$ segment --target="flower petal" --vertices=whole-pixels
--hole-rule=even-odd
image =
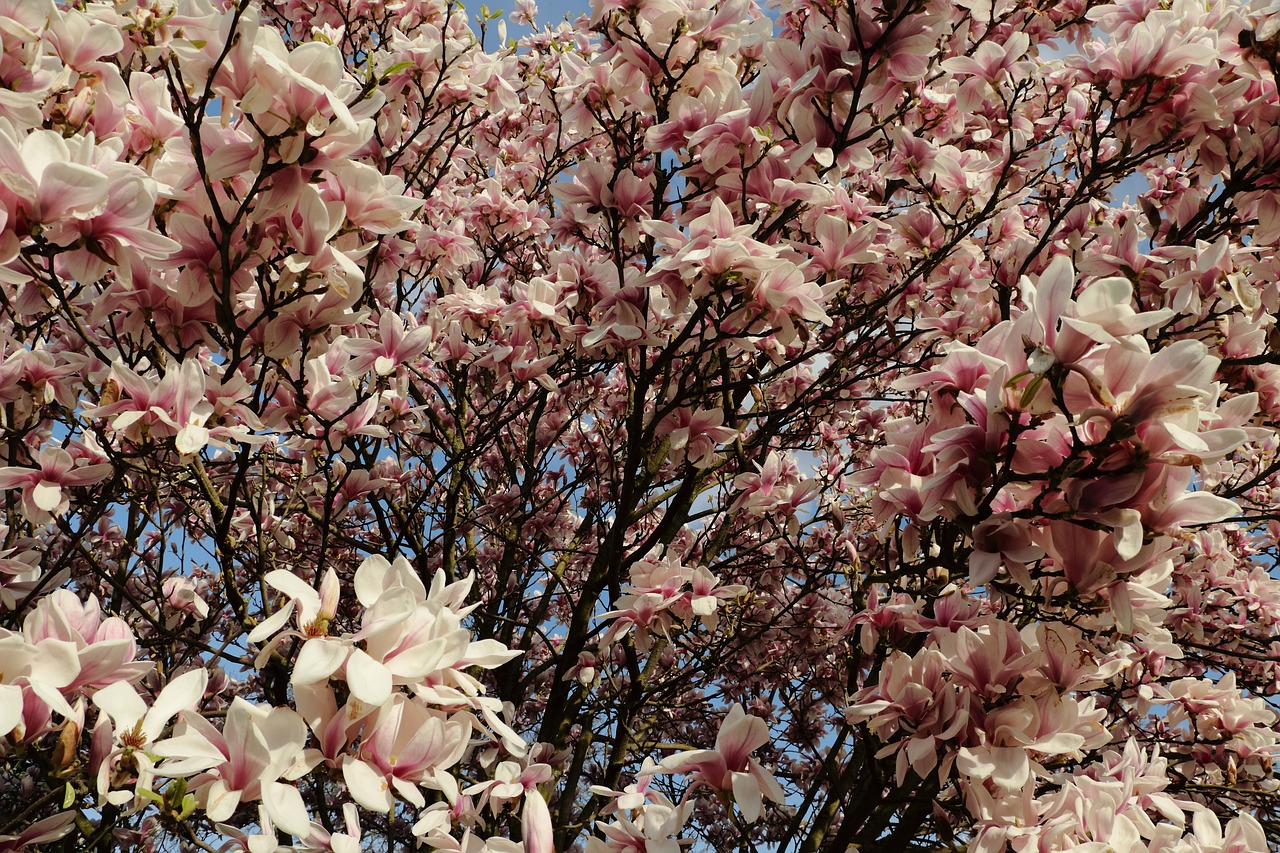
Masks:
[[[147,712],[143,728],[149,741],[154,741],[170,720],[180,711],[194,708],[203,696],[208,680],[208,672],[203,669],[196,669],[182,674],[167,684],[157,697],[151,709]]]
[[[311,821],[301,794],[293,786],[278,782],[269,782],[262,785],[262,800],[270,817],[277,828],[300,838],[307,838],[311,832]]]
[[[392,676],[390,671],[363,651],[358,649],[352,651],[346,662],[346,680],[352,694],[361,701],[374,706],[381,706],[390,697],[392,685]]]
[[[291,682],[296,685],[304,685],[327,680],[346,660],[349,650],[345,644],[325,638],[313,638],[305,643],[297,658]]]
[[[377,772],[366,762],[348,757],[343,764],[343,776],[351,796],[360,805],[374,812],[385,814],[390,811],[394,802],[386,778]]]
[[[756,821],[760,815],[762,804],[762,796],[759,784],[752,774],[744,772],[733,772],[732,777],[732,787],[735,801],[742,812],[744,819],[750,822]]]

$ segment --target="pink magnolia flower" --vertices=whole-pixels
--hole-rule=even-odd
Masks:
[[[291,674],[291,683],[298,687],[324,682],[344,665],[353,653],[363,655],[345,638],[329,636],[330,624],[336,613],[340,594],[340,585],[336,574],[331,567],[321,577],[318,591],[290,571],[279,569],[268,573],[263,578],[267,584],[285,594],[288,599],[286,605],[255,627],[248,635],[249,642],[260,643],[270,637],[257,656],[255,665],[261,668],[284,640],[295,639],[303,641]],[[376,705],[384,701],[390,693],[390,678],[376,678],[371,682],[361,679],[354,686],[359,697]],[[280,631],[291,617],[296,615],[297,630]]]
[[[75,819],[78,815],[78,811],[65,811],[34,823],[24,829],[18,835],[0,835],[0,853],[25,853],[35,845],[52,843],[66,836],[75,829]]]
[[[975,75],[990,82],[997,82],[1001,77],[1003,72],[1011,70],[1017,60],[1027,53],[1030,43],[1026,33],[1014,32],[1004,44],[989,40],[981,42],[971,56],[955,57],[942,62],[943,68],[961,76]],[[1025,63],[1017,63],[1025,68],[1030,67]]]
[[[818,487],[816,480],[802,478],[798,464],[787,454],[771,451],[757,472],[749,472],[737,475],[732,484],[740,493],[733,503],[731,510],[743,510],[752,515],[765,515],[776,512],[790,517],[799,505],[812,498]]]
[[[1057,255],[1034,284],[1028,279],[1023,279],[1022,286],[1027,310],[1014,325],[1016,329],[1044,348],[1037,357],[1066,365],[1074,364],[1095,344],[1132,345],[1123,339],[1168,319],[1174,313],[1167,309],[1138,313],[1132,309],[1132,284],[1124,278],[1098,279],[1075,298],[1076,270],[1069,255]],[[1010,336],[1011,345],[1022,347],[1022,339]],[[1036,373],[1034,361],[1027,364]]]
[[[816,272],[840,276],[846,275],[851,265],[875,263],[883,257],[883,251],[873,246],[879,225],[875,222],[868,222],[853,229],[847,218],[831,215],[824,215],[819,218],[815,231],[817,244],[803,247],[805,251],[813,256],[810,265]]]
[[[0,119],[0,208],[9,208],[14,219],[38,226],[56,226],[63,219],[90,219],[106,209],[111,183],[107,175],[89,165],[94,144],[91,138],[64,139],[61,134],[47,130],[36,130],[23,135],[6,120]]]
[[[1155,77],[1173,77],[1181,69],[1189,65],[1202,65],[1213,63],[1217,57],[1217,49],[1208,39],[1193,41],[1173,26],[1168,18],[1154,17],[1139,22],[1129,29],[1125,38],[1112,44],[1098,55],[1089,58],[1077,57],[1090,71],[1102,78],[1113,76],[1122,80],[1132,80],[1148,75]]]
[[[481,808],[486,800],[496,813],[515,800],[524,800],[521,818],[523,846],[526,853],[554,853],[551,817],[545,800],[536,786],[553,778],[551,767],[540,762],[523,767],[515,762],[506,761],[499,764],[493,781],[477,784],[465,790],[467,794],[483,792]]]
[[[260,799],[275,825],[294,835],[305,838],[310,832],[310,817],[297,789],[279,780],[296,780],[311,769],[302,752],[308,736],[304,721],[294,710],[255,705],[235,696],[228,711],[222,732],[197,713],[182,713],[173,735],[149,748],[152,753],[165,759],[154,772],[165,777],[193,777],[189,783],[210,820],[227,821],[242,803]]]
[[[362,835],[357,806],[352,803],[345,803],[342,810],[346,832],[331,832],[313,820],[310,833],[297,849],[302,853],[361,853],[362,847],[360,841]]]
[[[999,513],[983,521],[974,529],[973,536],[974,547],[969,558],[970,583],[977,587],[993,579],[1001,566],[1019,567],[1040,558],[1045,552],[1032,543],[1031,533],[1025,522],[1010,517],[1008,513]],[[1019,574],[1026,575],[1025,568]]]
[[[1029,668],[1035,656],[1028,651],[1014,625],[992,617],[976,630],[961,626],[956,632],[938,636],[938,645],[958,687],[985,701],[995,702],[1011,694],[1017,682]]]
[[[736,224],[731,212],[719,196],[713,196],[708,212],[690,221],[686,232],[672,223],[656,220],[644,220],[641,228],[662,243],[670,254],[653,267],[653,273],[671,269],[686,279],[706,279],[721,275],[731,270],[741,271],[755,269],[759,259],[776,257],[776,250],[751,238],[757,227],[753,224]],[[692,290],[695,297],[706,291],[706,285],[702,282]]]
[[[418,786],[444,791],[452,800],[458,796],[457,782],[447,770],[459,762],[470,743],[470,735],[475,724],[470,714],[446,715],[402,694],[395,694],[366,725],[358,755],[345,757],[342,766],[343,777],[353,798],[361,805],[376,812],[386,813],[394,803],[393,792],[419,808],[427,804]]]
[[[62,694],[74,680],[80,669],[72,643],[46,639],[38,646],[28,642],[20,635],[0,630],[0,732],[19,741],[39,735],[50,728],[49,711],[56,711],[68,720],[77,716]]]
[[[694,804],[690,801],[677,806],[661,795],[655,793],[652,800],[641,803],[633,807],[638,813],[632,816],[620,809],[614,822],[607,825],[597,824],[597,829],[604,838],[593,837],[587,840],[586,853],[634,853],[639,850],[648,853],[679,853],[683,849],[678,836],[682,827],[692,812]]]
[[[470,666],[493,669],[521,655],[493,639],[473,641],[461,621],[477,605],[464,605],[474,580],[474,575],[449,584],[440,570],[434,576],[429,590],[424,587],[416,572],[402,556],[391,562],[377,555],[366,560],[356,572],[355,592],[366,609],[361,630],[352,639],[365,642],[365,653],[390,672],[395,683],[410,685],[420,697],[434,696],[437,705],[445,707],[474,696],[485,692],[479,681],[464,671]],[[492,726],[499,722],[484,702],[477,706]],[[523,751],[523,742],[512,733],[508,746]],[[447,700],[441,691],[451,692],[455,699]],[[497,725],[498,730],[511,731],[504,726]]]
[[[336,575],[327,569],[319,592],[285,569],[266,574],[267,583],[285,593],[291,601],[249,633],[251,643],[272,638],[256,658],[259,668],[286,638],[305,640],[293,665],[291,682],[296,689],[326,684],[331,677],[344,680],[353,697],[368,706],[384,708],[396,689],[405,687],[440,709],[476,708],[516,754],[523,753],[524,742],[497,716],[502,703],[484,700],[482,683],[464,671],[470,666],[492,669],[520,655],[494,640],[473,641],[460,620],[473,608],[462,605],[471,586],[471,577],[448,585],[438,571],[429,592],[406,559],[399,557],[393,563],[378,555],[366,559],[356,571],[353,587],[364,612],[360,631],[338,637],[329,635],[329,623],[336,609],[340,589]],[[296,609],[299,631],[280,631]]]
[[[777,260],[762,264],[763,270],[754,285],[753,303],[762,309],[765,321],[774,329],[774,333],[782,344],[789,345],[795,342],[800,335],[797,326],[797,322],[830,325],[833,321],[820,304],[826,299],[823,289],[813,282],[807,280],[801,268],[784,261]]]
[[[97,774],[98,792],[108,802],[121,806],[135,798],[136,791],[130,789],[149,790],[154,773],[153,748],[173,717],[181,711],[194,709],[203,697],[209,677],[205,669],[196,669],[176,677],[161,690],[150,708],[133,686],[122,680],[95,692],[93,701],[101,710],[113,734],[109,751],[100,761]],[[128,786],[125,790],[112,790],[120,785]]]
[[[432,333],[429,327],[406,327],[405,321],[393,312],[384,311],[379,319],[378,339],[347,338],[343,342],[343,346],[353,357],[347,368],[354,374],[362,374],[372,367],[379,377],[394,374],[398,368],[425,352],[431,341]]]
[[[0,468],[0,489],[22,489],[22,514],[34,524],[45,524],[68,511],[70,507],[70,495],[62,490],[92,484],[108,478],[113,466],[105,463],[77,466],[76,461],[67,451],[57,447],[46,447],[41,449],[37,457],[37,468],[13,467]]]
[[[605,811],[621,809],[626,810],[635,810],[643,807],[648,803],[669,802],[665,796],[655,788],[650,787],[653,777],[657,772],[657,766],[652,758],[646,757],[636,778],[636,782],[626,786],[622,792],[597,785],[591,786],[590,790],[598,796],[614,798],[614,802],[605,807]]]
[[[882,756],[897,753],[896,776],[900,785],[910,767],[922,779],[938,767],[940,757],[969,721],[969,715],[956,688],[945,677],[946,660],[936,649],[927,648],[912,657],[895,650],[885,662],[882,675],[877,684],[869,686],[855,696],[855,702],[845,710],[846,719],[852,723],[867,722],[885,746],[880,752]],[[944,775],[950,770],[950,759],[943,761],[939,774]]]
[[[352,696],[341,708],[330,685],[324,682],[308,685],[294,685],[295,706],[307,723],[319,744],[318,757],[314,755],[307,760],[320,762],[337,769],[350,744],[360,732],[365,719],[379,710],[378,706],[371,706]]]
[[[384,175],[368,164],[357,161],[347,160],[336,162],[324,187],[326,195],[343,203],[347,222],[375,234],[392,234],[402,231],[411,224],[407,217],[424,204],[422,200],[405,195],[404,179],[394,175]]]
[[[160,234],[154,230],[153,217],[157,199],[157,188],[154,180],[136,167],[111,161],[100,165],[110,182],[106,206],[92,217],[75,219],[61,224],[50,236],[56,235],[60,243],[86,247],[76,249],[67,255],[68,270],[80,280],[91,280],[101,277],[110,266],[116,266],[125,274],[130,274],[133,265],[145,258],[164,259],[181,247],[174,239]]]
[[[694,781],[726,794],[731,793],[746,820],[753,823],[761,814],[762,796],[780,804],[784,802],[783,791],[772,774],[750,756],[753,751],[770,742],[769,732],[764,720],[746,714],[741,705],[735,704],[722,723],[714,749],[695,750],[670,756],[659,763],[657,772],[662,774],[681,773],[692,774]]]
[[[979,783],[990,781],[1008,791],[1023,790],[1033,775],[1046,775],[1046,770],[1032,755],[1075,755],[1080,748],[1104,746],[1110,737],[1100,722],[1106,712],[1095,708],[1091,697],[1081,701],[1051,693],[1033,699],[1025,697],[992,711],[983,722],[983,733],[989,743],[960,748],[956,760],[956,770]]]
[[[108,398],[99,406],[86,411],[87,416],[110,418],[111,431],[140,442],[149,435],[158,438],[174,438],[174,448],[185,457],[200,453],[207,444],[228,449],[231,441],[256,443],[266,439],[252,437],[245,426],[208,426],[209,422],[220,410],[209,398],[249,391],[233,383],[226,390],[206,375],[204,365],[197,359],[191,358],[168,366],[160,380],[155,382],[118,362],[112,366],[108,386],[116,388],[116,399]],[[253,425],[257,419],[233,401],[228,404],[224,396],[220,407]]]
[[[209,612],[208,605],[199,593],[196,585],[188,578],[177,576],[166,578],[162,586],[162,593],[168,605],[176,611],[182,613],[188,613],[202,619],[208,616]]]
[[[153,669],[153,662],[135,660],[138,650],[133,632],[125,621],[118,617],[103,618],[97,596],[90,595],[83,604],[71,590],[59,589],[42,598],[23,623],[23,636],[38,648],[53,642],[70,645],[74,650],[78,671],[70,682],[60,688],[65,695],[77,690],[95,690],[121,681],[136,682]]]
[[[741,584],[721,585],[719,578],[704,567],[699,567],[692,572],[689,581],[690,589],[672,608],[688,622],[692,616],[697,616],[708,629],[714,630],[718,623],[718,609],[721,602],[734,599],[748,592],[748,588]],[[683,612],[687,607],[688,613]]]

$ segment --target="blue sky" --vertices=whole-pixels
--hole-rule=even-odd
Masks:
[[[589,11],[590,5],[589,0],[549,0],[539,0],[538,5],[539,9],[538,22],[545,24],[554,24],[563,19],[565,15],[575,16]],[[498,6],[506,11],[511,11],[505,6]]]

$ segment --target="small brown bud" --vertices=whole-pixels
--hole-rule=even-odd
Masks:
[[[81,728],[74,722],[68,721],[62,728],[52,756],[52,762],[57,769],[62,770],[71,767],[76,760],[80,740]]]

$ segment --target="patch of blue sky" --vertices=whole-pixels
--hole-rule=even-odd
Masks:
[[[1138,198],[1150,190],[1150,185],[1145,175],[1139,172],[1134,172],[1123,179],[1114,187],[1111,194],[1113,199],[1119,204],[1128,205],[1137,203]]]

